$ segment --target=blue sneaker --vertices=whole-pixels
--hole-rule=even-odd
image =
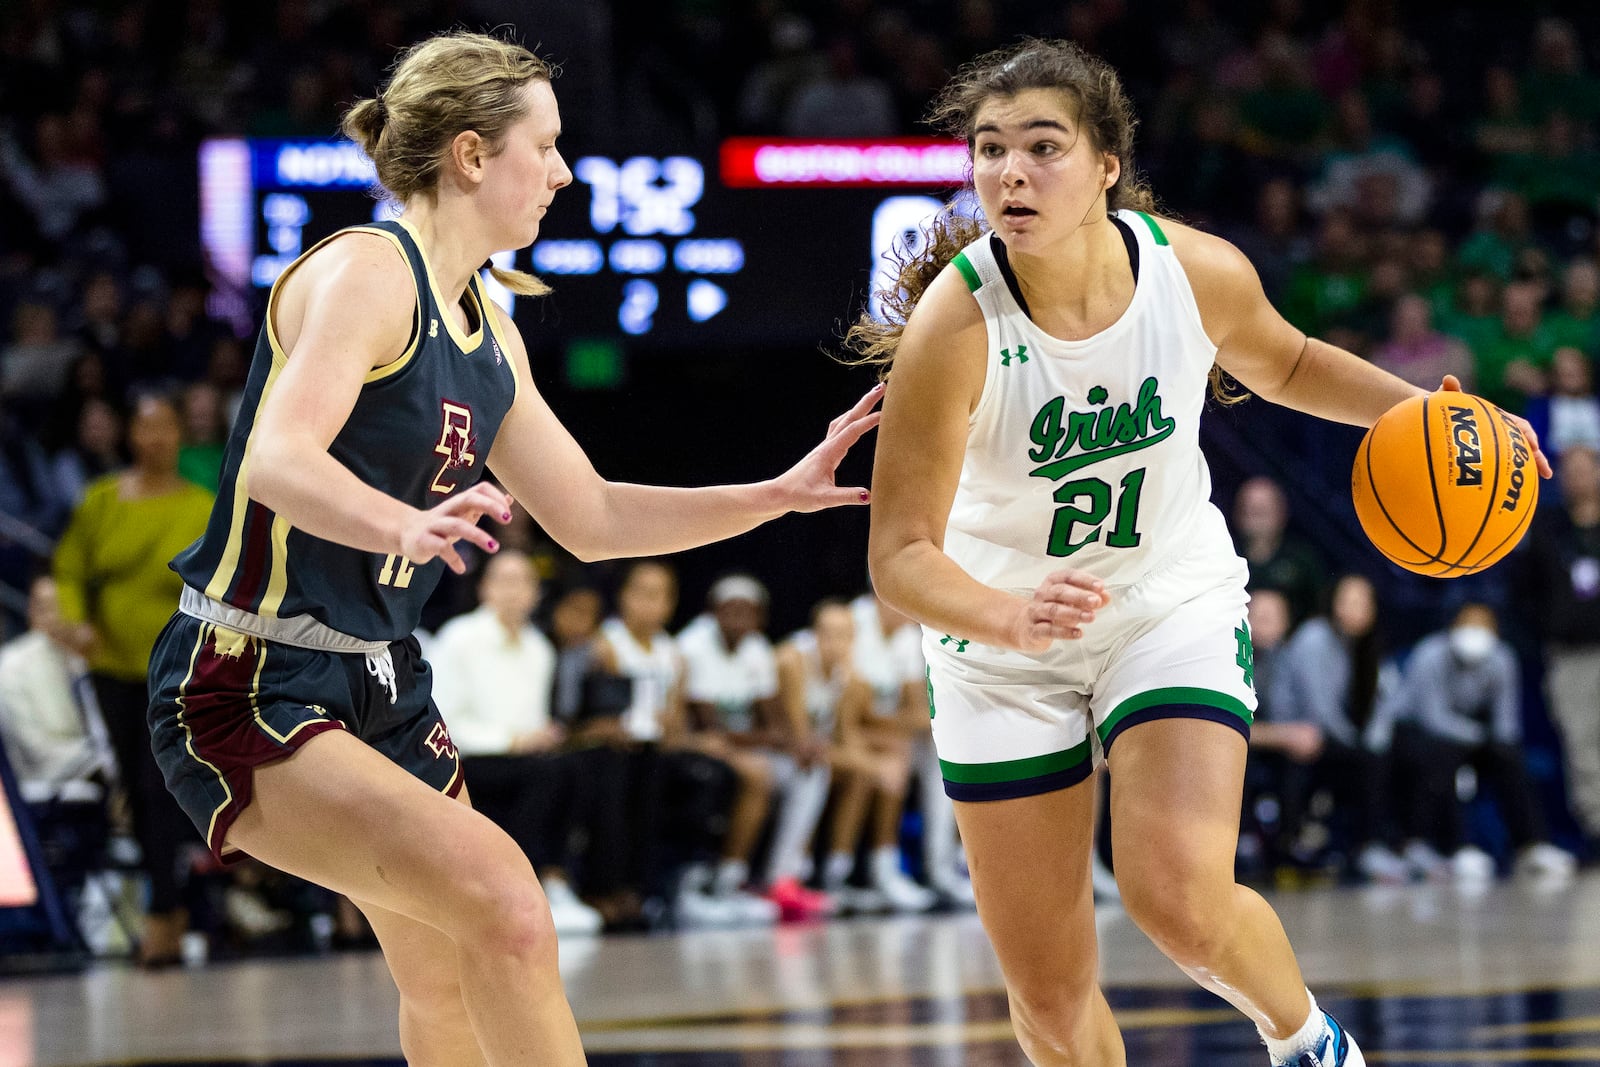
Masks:
[[[1293,1064],[1271,1057],[1273,1067],[1366,1067],[1366,1062],[1360,1050],[1339,1023],[1328,1013],[1324,1012],[1326,1023],[1322,1038],[1314,1049],[1303,1054]]]

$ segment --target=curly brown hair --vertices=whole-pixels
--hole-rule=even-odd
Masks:
[[[1121,167],[1121,178],[1107,190],[1107,210],[1157,211],[1156,197],[1134,166],[1133,147],[1138,120],[1117,73],[1109,64],[1070,41],[1030,38],[983,55],[962,67],[934,100],[927,123],[967,142],[970,156],[974,148],[976,113],[994,97],[1012,97],[1031,89],[1049,89],[1066,93],[1075,112],[1073,117],[1096,151],[1117,157]],[[929,285],[962,249],[989,230],[982,220],[971,216],[953,198],[929,223],[918,251],[895,255],[896,276],[890,288],[877,293],[883,313],[882,321],[865,313],[847,330],[844,344],[855,356],[849,364],[878,366],[880,378],[887,378],[908,319]],[[1220,368],[1212,367],[1212,394],[1225,403],[1242,398],[1230,391]],[[970,175],[964,193],[972,190]]]

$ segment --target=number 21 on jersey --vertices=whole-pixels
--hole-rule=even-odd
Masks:
[[[1064,482],[1054,493],[1054,500],[1062,506],[1056,510],[1052,524],[1048,548],[1049,555],[1059,557],[1069,556],[1101,538],[1103,524],[1112,511],[1113,487],[1101,478],[1086,478]],[[1117,495],[1114,524],[1104,543],[1109,547],[1129,548],[1138,546],[1142,538],[1137,529],[1139,500],[1147,468],[1138,468],[1128,473],[1121,481]],[[1075,528],[1080,524],[1091,528],[1081,539],[1074,540]],[[1087,497],[1087,507],[1078,503]]]

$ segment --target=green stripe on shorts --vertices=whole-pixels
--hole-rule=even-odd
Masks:
[[[1155,706],[1188,704],[1215,708],[1237,716],[1248,726],[1253,720],[1253,713],[1237,697],[1215,690],[1196,687],[1166,687],[1147,691],[1129,698],[1118,705],[1097,730],[1103,742],[1121,721],[1128,716]]]
[[[957,763],[940,759],[940,765],[944,779],[950,783],[971,784],[987,784],[1020,781],[1059,772],[1077,766],[1090,758],[1090,745],[1088,739],[1069,749],[1033,757],[989,763]]]

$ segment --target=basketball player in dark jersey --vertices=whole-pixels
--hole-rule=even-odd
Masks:
[[[425,41],[405,54],[384,92],[349,111],[344,128],[373,157],[380,180],[406,207],[399,221],[349,229],[319,244],[286,271],[272,291],[215,510],[205,535],[173,564],[187,583],[180,609],[157,644],[151,668],[151,739],[169,786],[219,857],[242,852],[350,897],[372,921],[401,994],[400,1041],[410,1064],[579,1064],[584,1054],[562,990],[549,911],[528,861],[507,836],[466,804],[457,752],[430,698],[430,675],[411,633],[444,567],[464,571],[457,541],[497,550],[480,517],[508,520],[512,497],[482,478],[490,471],[560,544],[584,559],[668,553],[732,536],[785,513],[866,501],[865,490],[833,485],[838,461],[876,422],[877,389],[833,423],[824,442],[789,471],[764,484],[694,489],[648,487],[603,481],[534,388],[523,343],[509,320],[486,296],[477,272],[495,250],[530,245],[553,197],[572,177],[555,144],[560,125],[549,66],[522,47],[489,37],[458,33]],[[537,278],[501,270],[498,279],[524,295],[544,291]]]

